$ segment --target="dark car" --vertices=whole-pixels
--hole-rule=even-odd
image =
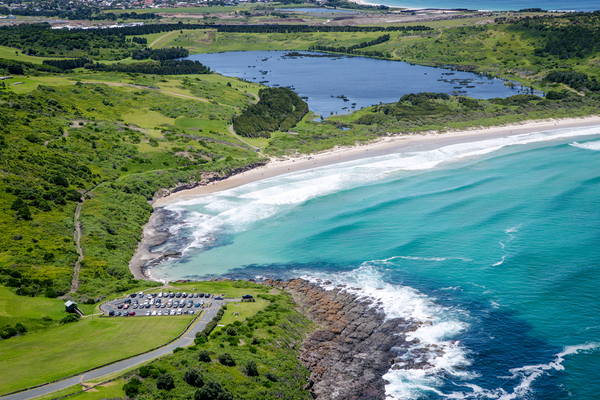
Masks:
[[[169,296],[170,298],[174,298],[175,297],[175,293],[170,293]]]
[[[187,298],[188,296],[188,294],[187,293],[183,293],[182,296],[183,298]]]
[[[117,307],[118,309],[122,309],[123,308],[123,304],[119,304]]]
[[[181,298],[182,294],[178,292],[178,293],[175,294],[175,297],[180,298]]]
[[[121,312],[116,312],[115,316],[121,316]]]
[[[135,309],[136,309],[140,306],[138,304],[134,304],[132,308]]]
[[[131,299],[132,298],[134,298],[138,295],[135,293],[134,293],[130,294]]]
[[[245,294],[247,295],[243,295],[242,298],[243,299],[253,299],[253,296],[251,295]]]
[[[219,296],[217,296],[213,299],[218,300],[223,300],[223,297]]]
[[[203,298],[204,297],[204,293],[200,293],[199,292],[198,297]]]
[[[110,310],[108,315],[110,316],[114,316],[115,315],[115,311],[114,310]]]

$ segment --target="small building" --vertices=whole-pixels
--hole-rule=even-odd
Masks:
[[[68,300],[70,301],[65,302],[65,304],[66,312],[73,313],[77,312],[76,310],[78,309],[77,304],[78,303]]]

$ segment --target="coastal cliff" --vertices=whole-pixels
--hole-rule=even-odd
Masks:
[[[386,319],[385,313],[370,301],[345,291],[341,286],[330,291],[303,279],[294,279],[287,281],[266,281],[267,285],[281,289],[291,294],[302,312],[316,324],[319,328],[308,336],[302,345],[300,360],[310,370],[310,380],[307,388],[317,400],[363,399],[385,399],[385,382],[383,376],[406,350],[405,333],[415,330],[419,325],[400,318]]]

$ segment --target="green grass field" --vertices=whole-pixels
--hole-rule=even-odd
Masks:
[[[13,47],[0,46],[0,59],[14,60],[16,61],[29,62],[35,64],[42,64],[44,60],[49,59],[58,59],[60,58],[41,57],[37,57],[31,56],[24,54],[18,49],[12,48]]]
[[[53,327],[43,331],[16,337],[0,342],[0,370],[11,372],[0,375],[1,394],[55,380],[124,358],[141,353],[162,345],[179,335],[192,320],[192,316],[186,316],[135,318],[85,318],[76,323]]]

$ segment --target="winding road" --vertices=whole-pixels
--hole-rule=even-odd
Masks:
[[[190,328],[178,339],[171,343],[156,350],[121,361],[75,376],[56,382],[45,385],[37,388],[14,394],[0,397],[3,400],[25,400],[49,394],[53,392],[67,388],[80,383],[122,371],[140,364],[146,363],[154,359],[171,353],[176,347],[185,347],[193,344],[196,333],[202,331],[208,322],[213,319],[222,305],[227,302],[234,302],[242,300],[240,299],[215,300],[209,309],[205,310],[200,318],[196,320],[195,324]]]

